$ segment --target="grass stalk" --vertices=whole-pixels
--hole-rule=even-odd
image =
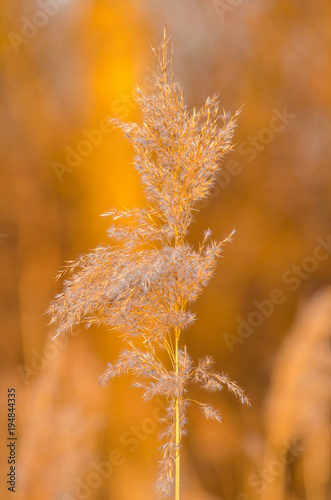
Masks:
[[[185,102],[181,87],[174,79],[168,54],[168,38],[165,30],[163,42],[156,54],[158,65],[151,78],[151,95],[145,96],[137,86],[135,99],[142,111],[143,124],[125,123],[116,118],[110,120],[113,125],[121,128],[133,146],[135,153],[134,165],[141,177],[147,199],[147,207],[121,210],[113,208],[106,213],[113,221],[107,232],[113,244],[101,246],[69,263],[58,276],[66,275],[63,292],[57,296],[48,309],[52,322],[57,324],[56,336],[81,323],[87,327],[104,323],[113,331],[118,330],[126,345],[114,363],[109,363],[99,382],[105,383],[117,376],[130,373],[136,386],[143,390],[143,399],[147,401],[155,397],[163,396],[167,404],[166,416],[159,420],[164,423],[157,487],[160,497],[172,495],[175,486],[175,500],[180,499],[180,447],[186,421],[185,410],[188,401],[192,401],[187,393],[192,382],[208,391],[221,391],[225,386],[243,403],[249,403],[242,389],[226,375],[213,370],[213,359],[209,355],[195,362],[190,356],[185,345],[179,345],[180,333],[195,321],[195,315],[185,307],[195,301],[210,280],[224,244],[231,239],[232,234],[221,242],[211,241],[211,230],[205,231],[203,241],[196,250],[186,239],[196,205],[210,194],[224,155],[232,149],[232,138],[238,113],[233,116],[225,112],[218,114],[219,105],[217,96],[208,97],[203,107],[190,111]],[[221,415],[212,405],[194,400],[205,418],[221,422]],[[163,352],[168,352],[171,365],[163,363]],[[129,219],[127,223],[120,222]]]
[[[175,433],[176,448],[175,455],[175,500],[180,500],[180,433],[179,410],[179,397],[177,394],[176,399],[176,407],[175,416],[176,420],[175,425],[176,432]],[[178,354],[179,336],[180,332],[177,328],[175,331],[175,372],[177,377],[179,370],[178,358]]]

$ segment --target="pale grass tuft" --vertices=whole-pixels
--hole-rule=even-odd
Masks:
[[[116,364],[109,364],[100,382],[104,384],[116,376],[129,373],[134,377],[135,385],[143,389],[143,399],[148,400],[155,396],[163,396],[167,402],[167,412],[163,419],[164,427],[159,476],[157,485],[160,495],[168,495],[175,483],[176,500],[179,498],[179,451],[186,424],[186,410],[190,400],[187,394],[190,383],[195,382],[208,391],[218,391],[226,387],[243,403],[248,403],[242,389],[226,376],[213,370],[211,357],[199,360],[196,367],[185,347],[179,348],[180,332],[195,320],[194,314],[187,310],[187,305],[196,300],[211,278],[224,244],[232,238],[233,232],[221,242],[211,241],[211,230],[205,231],[203,240],[196,251],[185,239],[192,220],[196,203],[209,195],[225,154],[232,149],[232,140],[237,114],[231,116],[223,111],[220,116],[217,96],[209,97],[202,109],[189,111],[184,101],[181,87],[173,78],[168,50],[166,34],[157,54],[158,67],[152,78],[153,87],[150,96],[145,96],[137,86],[135,99],[142,109],[143,124],[123,123],[116,118],[111,120],[114,125],[121,128],[133,146],[135,154],[135,167],[140,175],[147,199],[147,207],[143,209],[110,210],[104,214],[114,220],[107,233],[115,244],[100,247],[69,264],[63,273],[71,275],[64,281],[64,290],[50,306],[51,322],[58,325],[58,334],[80,323],[88,325],[103,323],[120,332],[129,346],[121,352]],[[195,401],[206,417],[221,421],[220,414],[209,405]]]

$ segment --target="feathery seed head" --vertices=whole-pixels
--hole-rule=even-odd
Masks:
[[[194,321],[195,315],[187,310],[187,305],[195,301],[210,280],[224,244],[231,240],[232,234],[222,242],[211,241],[211,230],[207,230],[197,251],[185,239],[193,214],[195,203],[209,195],[225,154],[232,149],[232,138],[238,113],[232,116],[224,111],[219,117],[217,96],[208,97],[201,108],[190,111],[185,103],[181,86],[174,79],[168,54],[169,42],[165,32],[164,39],[159,50],[154,50],[159,64],[151,78],[152,91],[147,97],[137,86],[135,99],[142,111],[142,124],[123,123],[116,118],[110,120],[114,126],[120,127],[133,146],[135,154],[134,164],[141,178],[148,204],[145,209],[136,208],[123,210],[111,209],[102,216],[112,217],[113,223],[107,231],[113,245],[102,246],[70,263],[59,276],[66,275],[63,292],[57,296],[48,309],[52,323],[58,324],[57,335],[81,322],[87,326],[103,323],[120,332],[129,347],[121,352],[116,362],[108,365],[99,383],[105,384],[114,377],[127,373],[133,375],[135,385],[143,390],[143,399],[148,400],[155,396],[163,396],[167,402],[167,413],[161,420],[166,426],[163,436],[162,455],[157,486],[160,495],[169,495],[174,482],[175,464],[178,459],[181,437],[185,434],[186,408],[190,401],[187,395],[190,382],[195,382],[208,391],[218,391],[226,387],[244,403],[249,403],[242,389],[228,377],[213,370],[213,362],[210,357],[204,358],[195,366],[185,347],[179,348],[180,331]],[[206,417],[221,421],[219,413],[207,404],[197,402]],[[162,359],[164,352],[168,355],[168,366]]]

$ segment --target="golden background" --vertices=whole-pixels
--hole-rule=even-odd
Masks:
[[[211,284],[193,307],[199,320],[183,337],[193,358],[209,354],[215,357],[217,368],[230,374],[247,392],[253,407],[245,409],[226,393],[211,398],[223,415],[222,425],[207,421],[193,409],[189,411],[189,433],[183,444],[182,498],[194,500],[329,500],[331,496],[331,281],[330,141],[331,123],[331,3],[326,0],[241,0],[14,0],[1,6],[0,78],[1,84],[1,217],[0,221],[1,299],[1,377],[0,450],[1,498],[32,500],[152,500],[158,455],[158,431],[154,416],[160,402],[143,403],[128,377],[117,380],[107,387],[96,385],[107,361],[115,360],[122,344],[116,335],[103,329],[77,330],[72,337],[53,342],[45,310],[62,285],[54,279],[63,263],[107,241],[107,220],[99,216],[110,208],[144,206],[143,192],[132,164],[133,151],[120,133],[105,127],[107,115],[139,122],[139,111],[131,98],[135,82],[148,92],[148,76],[155,61],[150,47],[159,45],[166,20],[174,48],[174,70],[190,106],[200,106],[208,95],[219,92],[221,106],[233,113],[244,104],[235,136],[236,151],[227,156],[213,196],[203,204],[191,229],[191,243],[197,243],[208,226],[218,240],[236,227],[234,243],[227,246]],[[7,388],[16,387],[17,415],[17,493],[8,492],[4,480],[8,469],[5,441],[7,429]]]

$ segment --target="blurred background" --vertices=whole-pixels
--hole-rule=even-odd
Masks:
[[[158,455],[156,414],[162,411],[162,400],[144,404],[128,378],[121,378],[105,388],[96,384],[107,362],[115,360],[122,344],[116,335],[102,328],[77,331],[52,343],[45,309],[62,284],[54,279],[64,262],[107,242],[107,221],[99,215],[110,209],[145,205],[137,172],[132,168],[133,151],[120,133],[107,127],[107,115],[133,121],[141,119],[131,93],[136,82],[148,93],[148,76],[155,61],[150,47],[160,44],[165,20],[174,45],[174,70],[190,106],[200,106],[209,94],[219,93],[221,106],[233,113],[244,104],[235,137],[236,151],[226,157],[221,174],[210,199],[202,204],[191,229],[191,243],[198,243],[204,229],[211,228],[217,240],[236,228],[234,243],[227,246],[213,281],[193,307],[199,321],[182,337],[194,359],[211,353],[218,369],[230,374],[247,392],[253,407],[244,409],[228,393],[211,397],[224,416],[222,425],[205,420],[193,408],[189,410],[189,433],[182,446],[182,498],[194,500],[329,500],[331,496],[331,220],[330,202],[331,62],[331,3],[327,0],[121,0],[18,0],[4,2],[1,9],[0,82],[1,213],[0,218],[1,304],[1,375],[0,450],[1,498],[13,497],[6,487],[8,449],[4,445],[7,434],[7,388],[16,388],[18,452],[16,498],[20,500],[150,500],[157,498],[154,489]]]

